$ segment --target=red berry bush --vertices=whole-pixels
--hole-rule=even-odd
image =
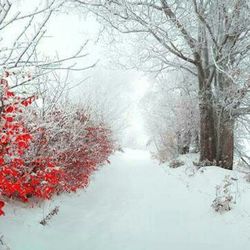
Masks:
[[[84,109],[78,108],[71,105],[61,108],[53,106],[49,111],[45,112],[35,108],[31,105],[36,99],[34,96],[26,98],[15,95],[15,93],[10,90],[7,79],[0,79],[0,85],[1,97],[0,118],[0,197],[6,197],[27,202],[32,198],[45,199],[50,199],[53,195],[68,192],[75,191],[88,185],[91,174],[103,163],[108,162],[108,158],[114,150],[114,144],[112,138],[112,132],[102,123],[98,123],[93,121]],[[4,215],[3,208],[5,203],[0,200],[0,215]]]

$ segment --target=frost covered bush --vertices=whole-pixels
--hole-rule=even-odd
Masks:
[[[59,106],[56,107],[51,110],[45,115],[33,112],[30,113],[29,122],[30,129],[33,129],[34,139],[32,141],[30,149],[27,153],[27,157],[38,158],[41,156],[45,156],[49,159],[65,173],[61,178],[61,182],[57,183],[57,192],[65,191],[74,191],[80,187],[85,187],[88,183],[90,174],[101,164],[108,161],[108,157],[114,151],[114,143],[112,137],[112,132],[102,123],[98,123],[90,118],[90,116],[85,110],[78,107],[67,104],[64,109]]]
[[[34,190],[32,184],[34,180],[33,175],[31,175],[29,169],[26,169],[26,165],[24,159],[24,155],[27,149],[29,148],[32,136],[31,135],[21,118],[25,108],[33,102],[35,97],[24,97],[16,96],[15,93],[10,90],[7,78],[2,78],[0,81],[0,97],[1,101],[0,114],[0,196],[6,196],[12,198],[19,198],[25,201],[28,193]],[[0,200],[0,215],[5,215],[2,209],[4,206],[4,202]]]
[[[84,110],[69,104],[63,108],[54,105],[49,111],[41,110],[32,106],[36,98],[35,96],[27,97],[20,97],[10,90],[7,79],[1,79],[0,84],[1,89],[0,138],[0,196],[20,200],[27,203],[32,197],[40,199],[49,199],[54,195],[63,192],[71,192],[88,185],[89,178],[99,165],[108,162],[108,158],[114,149],[114,144],[111,130],[104,123],[98,122],[90,118],[90,114]],[[3,208],[5,203],[0,200],[0,215],[4,215]]]
[[[183,161],[175,159],[175,160],[170,161],[169,166],[171,168],[177,168],[184,165],[185,163]]]
[[[154,137],[150,142],[155,146],[156,150],[152,150],[154,151],[153,156],[153,158],[157,159],[160,163],[164,163],[170,159],[171,159],[178,156],[178,149],[177,149],[175,136],[170,132],[163,132],[163,131],[158,134],[154,136]]]
[[[224,179],[221,185],[217,185],[216,188],[216,197],[213,201],[212,206],[215,211],[221,213],[229,211],[233,208],[233,204],[237,203],[234,197],[233,187],[234,181],[231,177],[227,175]]]

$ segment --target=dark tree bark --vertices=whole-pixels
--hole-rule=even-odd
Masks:
[[[214,125],[214,117],[213,106],[210,100],[207,100],[207,98],[201,98],[200,103],[200,162],[209,165],[215,164],[216,160],[216,133]]]
[[[204,85],[204,83],[200,84],[202,90],[200,96],[200,162],[204,165],[216,165],[228,169],[232,170],[233,166],[234,150],[234,119],[231,115],[229,111],[223,107],[218,108],[219,105],[215,101],[210,87],[206,85],[206,80]],[[225,81],[221,84],[225,85]]]
[[[199,137],[200,139],[199,132],[200,131],[196,131],[195,134],[193,143],[194,145],[194,153],[196,153],[200,152],[200,141]]]
[[[202,165],[212,165],[216,160],[216,134],[214,118],[214,110],[213,95],[211,86],[211,82],[208,79],[209,72],[204,70],[204,61],[201,60],[203,52],[205,55],[204,50],[195,54],[197,71],[198,72],[199,86],[199,99],[200,121],[200,161]]]
[[[228,111],[224,111],[218,119],[220,119],[219,123],[217,126],[217,145],[216,159],[217,165],[227,169],[233,170],[234,148],[234,118],[230,117],[230,115]]]

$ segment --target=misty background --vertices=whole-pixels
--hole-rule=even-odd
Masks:
[[[83,15],[76,10],[72,12],[59,13],[51,19],[47,27],[47,34],[41,43],[40,47],[41,53],[52,58],[58,54],[61,57],[66,57],[75,53],[76,48],[80,47],[87,42],[86,49],[87,57],[82,59],[84,65],[95,64],[97,65],[87,72],[77,71],[70,72],[67,79],[69,86],[68,97],[75,102],[87,102],[96,107],[101,106],[107,115],[107,119],[116,121],[114,130],[117,130],[117,135],[123,146],[127,146],[137,148],[144,148],[148,140],[148,136],[144,125],[140,103],[153,81],[147,77],[141,71],[134,69],[125,69],[123,64],[118,64],[120,58],[126,54],[120,55],[115,51],[114,46],[110,46],[111,41],[109,39],[108,34],[102,31],[100,26],[93,15]],[[122,41],[115,41],[115,46],[123,46],[123,50],[127,52],[127,55],[133,53],[134,49],[129,46],[130,38],[122,36]],[[80,81],[84,81],[77,86],[76,86]],[[81,64],[78,58],[78,64]]]

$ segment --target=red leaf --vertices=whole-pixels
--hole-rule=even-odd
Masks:
[[[13,122],[14,119],[12,118],[14,117],[8,116],[5,118],[7,122]]]
[[[5,203],[4,202],[0,200],[0,209],[4,207]]]
[[[13,92],[9,91],[6,92],[7,97],[14,97],[15,96]]]
[[[12,113],[14,111],[14,107],[12,106],[7,106],[9,107],[5,108],[5,112],[8,113]]]
[[[3,165],[5,162],[3,158],[4,157],[0,157],[0,165]]]

